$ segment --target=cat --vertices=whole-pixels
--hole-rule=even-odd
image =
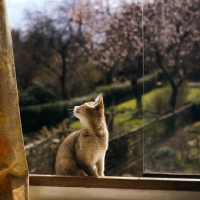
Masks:
[[[104,176],[105,156],[106,152],[108,148],[108,143],[109,135],[104,115],[104,108],[103,97],[100,93],[96,98],[94,102],[88,102],[80,106],[75,106],[73,111],[75,116],[79,119],[81,123],[83,128],[80,130],[72,133],[64,139],[59,148],[57,153],[56,160],[55,170],[57,175],[67,175],[90,176]]]

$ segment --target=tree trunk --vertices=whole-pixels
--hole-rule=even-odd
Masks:
[[[176,107],[176,103],[178,95],[178,88],[175,84],[170,86],[172,86],[172,92],[169,103],[172,109],[172,111],[174,111]]]
[[[183,79],[181,79],[178,84],[174,84],[176,83],[173,81],[170,82],[172,89],[172,91],[169,103],[171,107],[171,110],[173,113],[176,108],[177,99],[178,95],[178,90],[183,81]],[[169,136],[173,136],[176,132],[176,116],[174,115],[168,119],[167,122],[166,135]]]
[[[109,85],[110,84],[113,82],[113,71],[111,68],[110,70],[106,72],[105,80],[105,84]]]
[[[65,82],[65,74],[62,74],[60,78],[61,92],[62,99],[67,99],[66,91]]]
[[[66,66],[67,68],[66,64],[67,66],[65,55],[65,53],[62,53],[61,58],[62,56],[62,75],[60,77],[61,93],[62,99],[68,99],[68,97],[66,89],[66,72],[67,74]]]

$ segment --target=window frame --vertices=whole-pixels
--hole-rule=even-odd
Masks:
[[[103,177],[81,176],[67,176],[49,175],[29,174],[29,186],[39,186],[62,187],[74,187],[97,188],[104,188],[121,189],[125,189],[148,190],[162,190],[167,191],[165,190],[176,191],[186,191],[195,192],[200,191],[200,180],[199,176],[196,178],[163,178],[135,177],[128,178],[128,177]]]

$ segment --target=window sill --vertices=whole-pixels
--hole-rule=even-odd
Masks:
[[[29,179],[30,181],[30,200],[49,199],[47,200],[64,199],[104,199],[135,199],[156,200],[161,198],[164,199],[172,199],[179,200],[177,199],[185,200],[189,198],[195,200],[200,199],[200,179],[192,179],[170,178],[139,178],[109,177],[81,177],[46,175],[30,175]]]

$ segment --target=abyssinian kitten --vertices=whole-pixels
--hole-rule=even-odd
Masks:
[[[108,147],[108,140],[109,136],[105,120],[104,113],[104,108],[103,97],[101,93],[96,98],[94,102],[88,102],[80,106],[75,106],[73,111],[75,116],[79,119],[81,123],[83,128],[70,134],[70,135],[66,137],[60,146],[57,153],[55,169],[57,175],[68,175],[91,176],[104,176],[104,166],[105,154]]]

